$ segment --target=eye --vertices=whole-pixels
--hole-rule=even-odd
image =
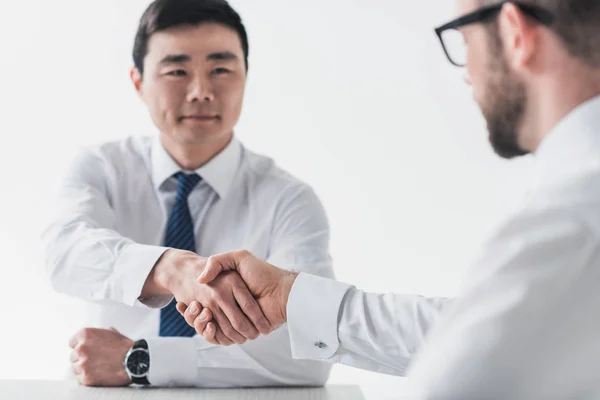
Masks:
[[[186,71],[179,69],[181,70],[175,70],[167,72],[167,75],[171,76],[182,77],[180,76],[185,76],[187,75]]]
[[[214,75],[221,75],[226,74],[231,72],[229,69],[221,67],[222,68],[217,68],[212,71],[211,73]]]

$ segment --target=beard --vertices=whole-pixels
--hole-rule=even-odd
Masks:
[[[484,90],[484,96],[481,106],[482,113],[487,123],[489,135],[489,140],[496,154],[505,159],[511,159],[529,154],[529,151],[523,149],[519,144],[519,127],[524,117],[527,101],[526,89],[524,84],[512,73],[503,55],[501,39],[496,31],[489,34],[495,36],[490,39],[495,42],[491,47],[491,55],[492,59],[488,66],[488,76],[490,77]]]

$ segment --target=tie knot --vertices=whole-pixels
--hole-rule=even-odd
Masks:
[[[182,196],[187,198],[196,185],[201,181],[201,177],[195,173],[191,174],[187,174],[180,172],[174,175],[178,180],[178,191],[177,195],[178,197]]]

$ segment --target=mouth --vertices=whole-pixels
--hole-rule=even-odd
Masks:
[[[185,121],[201,123],[206,122],[211,122],[219,120],[221,118],[217,115],[213,114],[196,114],[192,115],[187,115],[180,118],[181,122]]]

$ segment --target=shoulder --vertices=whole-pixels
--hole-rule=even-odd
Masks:
[[[145,171],[149,168],[150,162],[150,152],[152,140],[150,137],[133,136],[120,140],[91,145],[80,148],[72,159],[66,173],[66,179],[79,181],[82,180],[98,184],[117,177],[123,177],[130,173],[134,173],[139,174],[140,171]]]
[[[285,199],[317,197],[313,189],[309,184],[282,168],[271,158],[254,152],[244,147],[242,149],[242,170],[246,181],[255,191]]]
[[[110,165],[119,166],[137,162],[145,162],[149,159],[151,148],[152,138],[143,136],[132,136],[124,139],[87,146],[81,149],[76,157],[84,160],[95,161],[100,161]]]

